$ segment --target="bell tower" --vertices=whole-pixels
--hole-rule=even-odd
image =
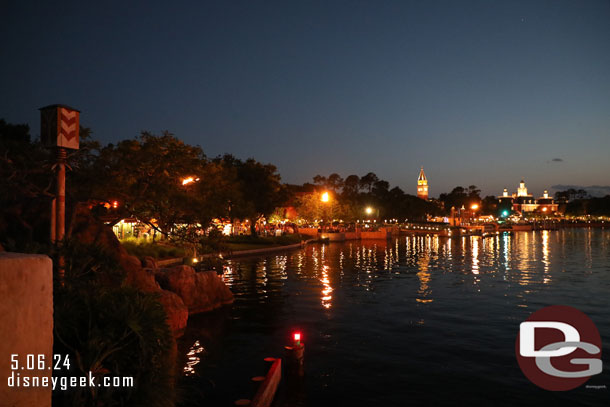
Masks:
[[[428,182],[422,165],[419,175],[417,183],[417,197],[426,200],[428,200]]]

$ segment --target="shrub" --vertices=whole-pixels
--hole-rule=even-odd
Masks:
[[[148,256],[158,259],[184,257],[185,253],[184,249],[177,247],[164,245],[148,242],[143,242],[131,241],[122,241],[122,244],[129,254],[141,258]]]
[[[54,288],[54,321],[55,345],[54,354],[70,354],[70,371],[59,373],[71,376],[86,376],[91,372],[99,384],[102,377],[132,376],[134,388],[94,387],[73,388],[68,391],[59,391],[54,394],[54,406],[173,406],[174,341],[166,320],[166,313],[155,294],[139,292],[135,289],[121,285],[124,275],[115,262],[99,248],[67,244],[63,251],[65,262],[65,277],[62,282],[58,281]]]

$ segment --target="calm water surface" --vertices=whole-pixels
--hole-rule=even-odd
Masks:
[[[538,405],[549,403],[557,405],[610,405],[610,252],[610,230],[581,229],[577,230],[518,232],[513,236],[448,238],[426,237],[402,237],[389,241],[369,241],[311,245],[299,251],[230,261],[223,276],[237,298],[233,306],[215,313],[190,317],[187,331],[178,345],[183,356],[190,351],[193,358],[183,379],[184,405],[231,405],[235,399],[252,397],[249,378],[264,373],[263,356],[283,356],[283,349],[295,329],[302,331],[306,348],[306,376],[299,391],[284,396],[285,405],[323,406],[344,404],[354,406],[453,405]],[[537,309],[554,304],[570,305],[588,314],[598,327],[603,343],[604,372],[588,381],[588,385],[605,385],[607,389],[597,390],[581,388],[568,392],[546,392],[531,384],[520,371],[514,355],[514,346],[519,324]]]

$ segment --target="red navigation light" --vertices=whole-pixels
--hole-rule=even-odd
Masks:
[[[295,332],[293,336],[294,336],[294,341],[296,345],[300,344],[301,337],[301,333],[299,332]]]

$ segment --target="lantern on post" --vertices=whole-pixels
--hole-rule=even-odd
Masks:
[[[57,154],[57,162],[55,166],[57,173],[57,194],[52,206],[51,223],[51,242],[59,242],[63,240],[65,233],[65,170],[67,153],[66,149],[78,150],[79,146],[79,117],[80,111],[65,105],[56,104],[40,108],[41,114],[41,140],[44,146],[48,148],[55,149]]]

